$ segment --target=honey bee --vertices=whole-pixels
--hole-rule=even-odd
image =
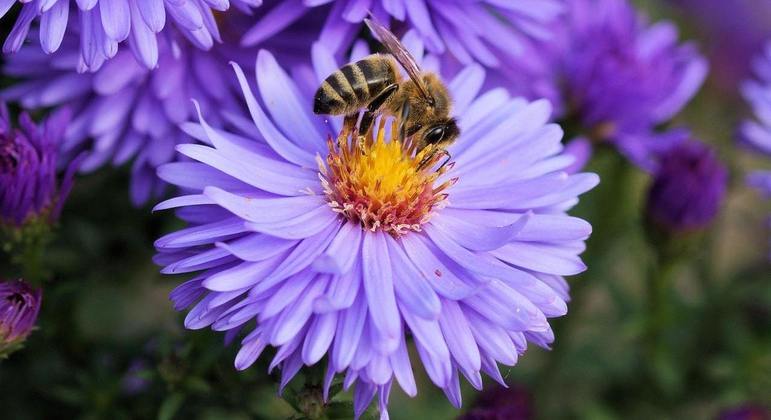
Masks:
[[[411,137],[418,152],[429,145],[434,145],[450,158],[444,148],[453,142],[460,134],[456,120],[449,115],[452,103],[448,90],[437,74],[421,71],[415,60],[394,34],[376,21],[364,19],[370,30],[378,37],[389,54],[373,54],[353,63],[341,67],[325,79],[315,94],[313,110],[315,114],[336,115],[345,115],[345,126],[350,129],[356,125],[361,108],[365,109],[359,127],[359,133],[366,134],[370,127],[377,112],[393,116],[400,117],[400,134],[402,141]],[[409,78],[404,80],[398,66],[404,68]]]

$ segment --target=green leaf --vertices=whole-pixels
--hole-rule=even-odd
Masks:
[[[285,400],[290,406],[298,412],[303,412],[299,404],[299,397],[297,391],[291,387],[286,387],[282,393],[281,398]]]
[[[171,420],[180,408],[185,398],[183,394],[179,393],[172,394],[163,401],[158,412],[158,420]]]
[[[343,402],[333,402],[327,405],[326,410],[325,409],[328,420],[345,420],[354,418],[354,410],[353,403],[349,401],[345,401]]]

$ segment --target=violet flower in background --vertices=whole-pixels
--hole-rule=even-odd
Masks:
[[[69,109],[62,109],[54,113],[40,125],[36,125],[25,111],[18,118],[18,128],[14,126],[5,103],[0,102],[0,226],[18,228],[33,220],[45,223],[54,223],[58,218],[63,205],[71,189],[74,175],[80,160],[76,158],[68,162],[59,162],[59,147],[70,118]],[[57,175],[57,165],[63,164],[66,172],[61,177]]]
[[[738,136],[741,144],[752,151],[771,158],[771,42],[769,42],[761,54],[752,63],[755,79],[745,81],[741,87],[742,94],[754,111],[754,118],[745,120],[740,126]],[[771,198],[771,170],[754,170],[747,177],[747,184],[756,189],[767,198]]]
[[[564,18],[554,25],[555,40],[531,44],[528,59],[519,66],[502,68],[503,78],[511,83],[515,92],[530,98],[547,97],[555,106],[558,119],[579,130],[569,134],[588,138],[594,142],[610,142],[633,162],[644,169],[651,170],[655,154],[672,146],[680,136],[671,133],[662,135],[655,128],[671,120],[698,91],[707,73],[707,63],[691,43],[678,44],[677,28],[673,23],[665,21],[649,24],[628,0],[569,0]]]
[[[283,36],[279,33],[307,14],[324,14],[326,21],[317,39],[328,49],[336,53],[344,53],[363,26],[363,20],[370,12],[378,19],[388,25],[402,24],[415,31],[432,54],[448,53],[464,66],[475,61],[489,67],[503,66],[507,61],[521,58],[525,38],[544,40],[550,37],[549,25],[564,10],[564,0],[481,0],[477,1],[457,0],[331,0],[293,0],[289,1],[269,1],[263,7],[264,15],[242,38],[242,45],[255,46],[273,36]]]
[[[39,21],[38,37],[42,51],[48,54],[58,51],[68,32],[79,39],[78,45],[71,45],[66,47],[77,52],[77,70],[82,71],[95,71],[119,52],[119,43],[126,41],[138,62],[147,69],[156,67],[161,54],[158,35],[169,30],[171,25],[199,49],[207,50],[221,40],[214,11],[222,12],[229,9],[231,0],[195,0],[178,2],[157,0],[144,1],[138,0],[49,0],[21,1],[21,10],[3,47],[5,53],[16,52],[22,48],[33,21]],[[259,6],[261,0],[232,0],[233,6],[244,11]],[[14,4],[14,0],[3,0],[0,4],[0,18],[4,24],[10,24],[8,17],[3,18]]]
[[[771,37],[771,2],[754,0],[670,0],[670,2],[680,7],[685,16],[705,40],[705,51],[710,60],[711,78],[724,93],[734,95],[740,82],[751,75],[750,63],[753,56],[762,50],[765,40]]]
[[[22,280],[0,282],[0,359],[4,358],[14,351],[19,349],[33,329],[35,325],[42,301],[42,290],[33,288]]]
[[[191,308],[184,323],[187,328],[226,331],[229,338],[244,333],[234,366],[240,370],[252,365],[268,345],[278,348],[270,368],[280,367],[282,390],[303,365],[313,365],[328,355],[325,396],[336,373],[344,373],[346,390],[355,385],[354,410],[358,418],[376,395],[383,418],[394,379],[410,397],[418,393],[405,340],[412,335],[421,361],[433,383],[443,389],[454,407],[461,405],[459,376],[464,375],[477,390],[482,386],[481,371],[503,384],[497,364],[514,365],[529,341],[547,348],[554,338],[547,319],[567,313],[568,286],[562,276],[577,274],[586,268],[578,257],[591,230],[589,223],[565,214],[581,194],[597,184],[596,174],[568,175],[563,171],[574,159],[561,153],[561,128],[547,122],[551,108],[546,101],[529,102],[512,98],[501,87],[478,96],[485,74],[479,65],[469,66],[447,84],[456,100],[454,110],[463,134],[449,149],[455,162],[434,173],[435,156],[427,168],[419,164],[423,155],[406,155],[388,127],[378,125],[363,154],[345,135],[335,140],[343,123],[339,117],[316,117],[308,105],[319,82],[338,66],[331,52],[320,42],[313,48],[314,68],[289,76],[266,50],[257,59],[257,84],[261,101],[253,96],[244,72],[235,67],[254,123],[243,136],[209,127],[205,113],[187,130],[205,144],[179,145],[178,151],[194,161],[166,164],[159,169],[160,177],[190,193],[158,204],[156,210],[175,208],[192,226],[162,237],[155,243],[163,273],[199,273],[171,293],[176,309]],[[407,42],[420,61],[422,47],[412,39]]]
[[[745,81],[741,88],[742,94],[754,111],[755,118],[744,121],[739,128],[739,140],[743,145],[756,152],[771,157],[771,42],[769,42],[761,54],[753,62],[753,68],[756,79]],[[767,196],[771,196],[771,171],[758,170],[750,174],[748,178],[749,183]]]
[[[21,80],[0,93],[0,97],[18,102],[27,109],[68,106],[74,110],[74,117],[65,134],[61,149],[66,157],[86,151],[81,172],[92,171],[106,164],[121,165],[133,159],[130,194],[133,202],[138,205],[161,193],[164,187],[155,174],[156,167],[175,158],[174,146],[189,139],[177,126],[193,117],[191,99],[196,97],[214,125],[224,124],[223,112],[240,112],[240,104],[227,62],[232,59],[251,66],[255,57],[246,51],[239,51],[227,43],[217,45],[209,51],[202,51],[185,39],[166,32],[158,37],[158,68],[150,71],[128,51],[123,50],[94,73],[77,73],[79,52],[77,36],[67,34],[58,52],[48,55],[33,46],[25,46],[16,54],[7,58],[3,73]]]
[[[684,233],[701,230],[711,223],[718,213],[726,195],[728,176],[727,168],[717,159],[716,154],[704,144],[694,140],[685,140],[659,156],[653,182],[648,194],[646,209],[647,216],[654,225],[670,233]]]

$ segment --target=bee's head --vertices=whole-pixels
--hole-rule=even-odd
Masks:
[[[449,146],[459,136],[460,131],[454,118],[449,118],[426,126],[417,134],[419,139],[419,150],[429,145],[436,145],[442,147]]]

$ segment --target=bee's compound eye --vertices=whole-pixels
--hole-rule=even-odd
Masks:
[[[438,126],[429,130],[426,134],[424,138],[427,144],[436,144],[442,141],[445,135],[445,126]]]

